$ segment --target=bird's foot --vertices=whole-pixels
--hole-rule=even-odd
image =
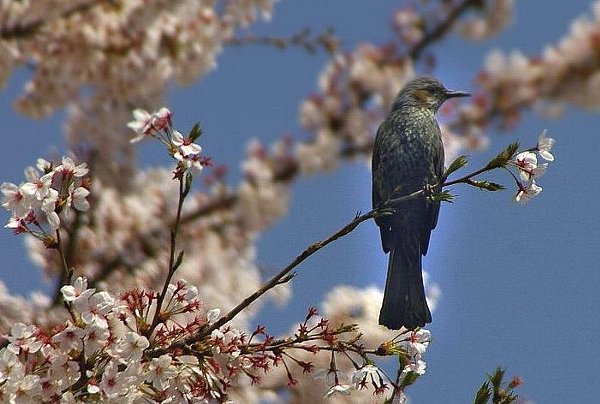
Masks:
[[[428,201],[432,201],[434,200],[437,193],[437,187],[433,185],[429,184],[425,184],[423,188],[423,193],[425,197]]]

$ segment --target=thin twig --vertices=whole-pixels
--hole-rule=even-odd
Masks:
[[[166,296],[170,282],[178,266],[178,261],[176,261],[176,241],[180,223],[181,221],[181,216],[184,200],[187,193],[184,191],[185,181],[183,177],[179,179],[179,197],[175,222],[170,233],[170,251],[169,262],[167,272],[167,276],[164,282],[163,288],[157,299],[156,308],[152,322],[146,333],[149,337],[159,323],[162,309],[162,305]]]
[[[70,282],[72,277],[72,266],[70,269],[69,267],[73,261],[76,250],[76,247],[79,230],[81,226],[81,212],[77,210],[74,210],[75,217],[73,222],[71,231],[69,233],[69,241],[63,253],[62,242],[60,234],[57,229],[57,236],[59,252],[61,258],[63,269],[61,272],[61,278],[56,287],[53,297],[53,305],[59,304],[62,296],[60,291],[62,287]]]
[[[228,44],[233,45],[240,46],[248,44],[252,44],[272,46],[279,49],[285,49],[292,46],[300,47],[310,53],[314,53],[320,48],[324,49],[329,54],[334,54],[340,48],[340,40],[334,35],[332,30],[328,30],[324,33],[315,36],[311,36],[310,29],[305,29],[289,37],[264,36],[260,36],[253,34],[248,34],[232,38],[227,41]]]
[[[426,33],[407,53],[411,59],[418,59],[426,48],[433,43],[437,42],[439,40],[452,28],[454,24],[461,15],[470,8],[475,6],[482,1],[480,0],[465,0],[456,6],[446,15],[444,19],[437,24],[434,28]]]
[[[58,285],[57,290],[54,296],[53,304],[59,304],[61,301],[61,296],[60,289],[66,284],[70,282],[73,274],[72,270],[69,266],[67,259],[63,250],[63,245],[60,229],[56,229],[56,249],[59,255],[61,263],[61,278]]]
[[[447,187],[453,185],[461,183],[466,183],[472,178],[485,172],[493,170],[495,168],[484,167],[478,170],[477,170],[472,173],[455,180],[445,182],[442,187]]]
[[[225,315],[221,317],[214,323],[199,330],[199,332],[185,340],[182,344],[187,345],[203,339],[217,329],[231,321],[234,317],[268,291],[279,284],[283,283],[282,280],[289,280],[287,277],[291,271],[306,259],[329,244],[350,233],[360,224],[365,221],[383,215],[390,214],[401,204],[405,202],[416,198],[425,194],[425,190],[423,189],[404,196],[390,199],[380,208],[374,209],[365,214],[357,216],[349,223],[327,238],[312,244],[303,251],[293,260],[277,274],[275,275],[260,288],[242,301]],[[475,176],[494,169],[486,166],[467,175],[456,180],[444,182],[440,187],[442,188],[461,183],[469,183],[470,179]]]
[[[190,341],[186,341],[186,343],[192,343],[203,338],[230,321],[238,314],[265,293],[277,285],[295,268],[306,259],[318,251],[334,241],[348,234],[363,222],[381,215],[389,214],[391,209],[398,204],[417,197],[423,194],[422,189],[409,195],[391,200],[385,206],[381,208],[374,209],[365,214],[355,217],[352,221],[336,232],[327,238],[312,244],[303,251],[291,262],[256,291],[241,302],[234,308],[211,325],[203,329],[196,335],[192,337]]]

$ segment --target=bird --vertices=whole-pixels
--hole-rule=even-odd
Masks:
[[[444,151],[440,128],[435,116],[442,103],[451,98],[468,96],[468,92],[448,90],[438,79],[421,75],[409,81],[399,92],[388,115],[379,126],[374,143],[372,159],[372,196],[373,210],[389,206],[389,200],[402,197],[421,190],[435,190],[443,176],[444,166]],[[386,284],[378,323],[392,330],[398,330],[403,327],[413,330],[433,321],[426,299],[422,274],[422,257],[427,254],[431,233],[437,224],[440,206],[440,201],[432,201],[424,192],[418,197],[404,201],[393,207],[393,214],[375,216],[375,221],[379,228],[383,252],[389,253]]]

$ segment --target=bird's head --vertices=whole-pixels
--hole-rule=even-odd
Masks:
[[[395,109],[405,106],[413,106],[426,108],[436,112],[445,101],[451,98],[469,96],[467,92],[448,90],[439,80],[429,77],[417,77],[405,85],[398,95],[393,107]]]

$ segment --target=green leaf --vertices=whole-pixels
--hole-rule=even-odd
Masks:
[[[187,172],[185,179],[185,181],[182,196],[183,198],[187,197],[191,189],[192,184],[193,176],[191,172]]]
[[[450,164],[444,173],[442,177],[443,182],[451,174],[456,171],[468,165],[468,161],[466,156],[459,156]]]
[[[406,375],[405,377],[400,384],[402,388],[403,388],[412,384],[414,384],[419,377],[418,373],[413,371],[409,371]]]
[[[439,193],[434,195],[430,197],[430,200],[434,202],[446,202],[453,203],[455,196],[448,191],[449,190],[444,190]]]
[[[181,250],[178,255],[172,269],[170,270],[175,271],[180,266],[183,260],[184,255],[184,251],[182,250]]]
[[[501,386],[505,371],[502,368],[498,367],[493,375],[488,375],[488,379],[492,384],[494,390],[494,394],[495,396],[500,392]]]
[[[192,142],[195,142],[202,134],[203,133],[202,130],[200,123],[196,123],[189,132],[188,137]]]
[[[480,189],[491,191],[495,191],[504,190],[505,188],[506,187],[501,184],[496,183],[485,180],[471,180],[467,182],[467,183],[472,186],[476,187]]]
[[[475,397],[474,404],[487,404],[489,399],[491,395],[490,387],[488,382],[484,382],[480,388],[477,392]]]
[[[488,380],[482,385],[476,394],[474,404],[486,404],[490,403],[497,404],[510,404],[516,401],[519,397],[513,392],[513,388],[520,384],[512,382],[507,385],[504,381],[505,370],[498,366],[493,374],[488,374],[487,377]]]
[[[485,168],[488,170],[490,170],[498,168],[505,167],[519,148],[519,143],[517,142],[512,143],[499,153],[498,155],[488,162]]]

